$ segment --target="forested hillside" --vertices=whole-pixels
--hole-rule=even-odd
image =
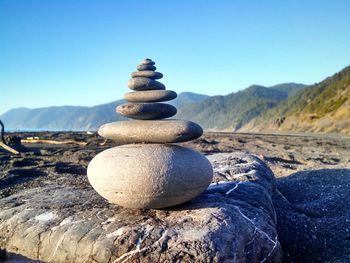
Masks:
[[[125,102],[124,100],[118,100],[116,101],[91,107],[75,106],[56,106],[32,109],[26,108],[19,108],[13,109],[1,115],[0,118],[5,124],[7,128],[18,129],[23,129],[27,130],[34,129],[61,130],[95,130],[104,123],[127,119],[115,113],[115,107]],[[200,102],[209,96],[205,95],[188,92],[180,93],[176,99],[169,102],[177,107],[180,107],[187,103]]]
[[[282,101],[286,100],[289,96],[305,86],[301,84],[289,83],[268,87],[256,85],[251,86],[241,91],[223,96],[216,96],[208,98],[199,103],[186,104],[178,112],[177,118],[183,118],[192,120],[199,123],[201,125],[206,129],[223,130],[237,130],[254,118],[261,115],[268,110],[278,105]]]
[[[346,68],[321,82],[307,87],[301,90],[287,100],[276,107],[266,112],[260,117],[255,119],[241,130],[260,131],[285,131],[308,132],[324,132],[345,133],[350,134],[350,66]]]

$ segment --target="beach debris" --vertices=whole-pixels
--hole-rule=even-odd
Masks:
[[[0,142],[0,147],[1,147],[10,152],[14,154],[19,154],[19,152],[11,147],[7,145],[2,142]]]
[[[0,147],[1,147],[6,150],[14,154],[19,154],[19,152],[8,145],[6,143],[4,135],[4,128],[5,128],[3,123],[0,119],[0,127],[1,125],[0,134]]]
[[[4,132],[4,125],[2,121],[0,119],[0,127],[1,125],[0,134],[0,138],[3,143],[5,143]]]
[[[186,120],[166,119],[175,115],[177,111],[175,106],[161,102],[169,101],[177,97],[176,92],[167,90],[165,86],[156,79],[163,78],[163,74],[156,72],[155,62],[150,59],[144,59],[137,67],[138,71],[131,73],[132,78],[128,81],[128,87],[135,91],[125,94],[124,99],[129,102],[116,107],[116,111],[121,115],[133,119],[131,120],[109,123],[101,126],[98,132],[104,138],[113,140],[119,144],[127,144],[108,149],[95,156],[88,166],[88,178],[92,186],[99,194],[110,202],[129,208],[148,209],[155,209],[173,206],[186,202],[202,193],[212,181],[213,173],[212,166],[205,156],[194,150],[173,144],[176,143],[189,141],[199,138],[203,132],[202,128],[197,124]]]
[[[39,137],[28,137],[25,139],[21,139],[21,142],[24,143],[35,143],[52,144],[58,144],[56,145],[65,144],[73,144],[83,146],[85,146],[89,143],[85,142],[70,140],[59,141],[53,140],[39,139]]]

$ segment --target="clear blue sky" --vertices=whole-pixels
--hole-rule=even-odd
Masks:
[[[178,92],[187,91],[212,95],[225,94],[242,89],[252,84],[271,85],[284,82],[296,82],[310,84],[317,82],[350,64],[350,1],[346,0],[255,1],[249,0],[206,1],[202,0],[150,1],[54,0],[0,0],[0,114],[11,108],[24,106],[32,108],[54,105],[95,105],[119,99],[128,91],[126,84],[130,74],[142,58],[149,57],[156,61],[158,69],[165,77],[161,80],[168,88]]]

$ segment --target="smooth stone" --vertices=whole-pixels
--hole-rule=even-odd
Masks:
[[[148,58],[143,60],[139,63],[142,65],[155,65],[155,62],[150,59],[149,60]]]
[[[137,66],[137,70],[141,71],[148,70],[155,71],[156,69],[157,68],[153,65],[145,65],[141,64]]]
[[[173,91],[169,90],[150,90],[146,91],[142,91],[132,92],[127,93],[124,95],[124,99],[130,102],[159,102],[172,100],[176,98],[177,97],[177,93]]]
[[[159,72],[151,71],[139,71],[135,72],[132,72],[131,75],[133,78],[138,77],[142,77],[154,79],[161,79],[163,76],[163,74]]]
[[[95,156],[89,164],[87,171],[88,178],[90,183],[99,194],[110,202],[127,208],[148,209],[155,209],[169,207],[183,203],[190,200],[199,195],[206,189],[211,182],[213,175],[213,169],[209,161],[200,153],[191,149],[175,145],[153,144],[132,144],[112,148],[104,151]]]
[[[133,90],[137,91],[150,90],[165,90],[165,85],[159,82],[149,78],[140,77],[136,77],[131,79],[128,81],[128,87]]]
[[[177,111],[176,107],[172,106],[173,105],[162,103],[126,103],[128,104],[123,104],[117,107],[116,110],[120,115],[130,118],[144,120],[157,120],[167,118],[174,116],[177,112]]]
[[[105,138],[113,140],[120,144],[135,143],[175,143],[189,141],[199,138],[203,133],[202,128],[197,124],[190,121],[182,120],[156,120],[152,121],[132,120],[130,121],[121,121],[104,124],[99,129],[98,134]]]

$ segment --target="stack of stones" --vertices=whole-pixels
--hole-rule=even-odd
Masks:
[[[128,87],[135,91],[127,93],[124,97],[129,103],[124,104],[117,107],[117,112],[122,115],[132,119],[132,120],[109,123],[100,127],[99,133],[102,137],[113,140],[122,145],[104,151],[97,155],[90,163],[88,167],[88,177],[91,184],[98,193],[110,202],[129,208],[162,208],[177,205],[192,199],[204,191],[212,181],[213,171],[210,162],[200,153],[191,149],[172,144],[193,140],[200,137],[204,131],[199,125],[185,120],[165,119],[175,115],[177,111],[174,106],[161,102],[172,100],[178,96],[174,91],[166,90],[164,85],[156,80],[163,77],[162,73],[156,72],[155,62],[149,59],[145,59],[137,67],[138,71],[131,74],[132,78],[128,81]]]

